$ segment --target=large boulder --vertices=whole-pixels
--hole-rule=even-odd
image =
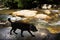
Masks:
[[[37,11],[29,10],[22,10],[14,12],[11,14],[14,16],[21,16],[28,17],[32,17],[36,15]]]
[[[43,20],[47,21],[53,18],[51,18],[51,17],[45,14],[37,14],[35,17],[39,19],[43,19]]]

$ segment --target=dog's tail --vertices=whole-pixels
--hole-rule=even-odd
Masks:
[[[11,24],[12,23],[11,18],[8,18],[8,20]]]

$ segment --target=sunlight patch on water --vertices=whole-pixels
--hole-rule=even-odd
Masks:
[[[60,25],[60,21],[57,21],[57,22],[49,24],[49,25],[53,26],[57,26]]]

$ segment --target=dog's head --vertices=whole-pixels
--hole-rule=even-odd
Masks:
[[[34,25],[30,25],[30,27],[31,31],[35,32],[38,31],[36,27]]]

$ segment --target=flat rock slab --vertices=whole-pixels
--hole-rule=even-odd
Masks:
[[[23,35],[24,35],[24,37],[21,37],[20,32],[21,30],[18,29],[16,31],[18,34],[16,35],[16,34],[14,34],[14,33],[11,35],[9,33],[11,29],[11,27],[0,28],[0,40],[48,40],[49,39],[49,40],[53,40],[54,39],[54,35],[50,34],[46,29],[39,29],[39,31],[36,32],[32,32],[35,35],[35,37],[32,37],[27,31],[24,31]],[[46,32],[45,32],[46,31]],[[45,33],[45,34],[44,34]]]

